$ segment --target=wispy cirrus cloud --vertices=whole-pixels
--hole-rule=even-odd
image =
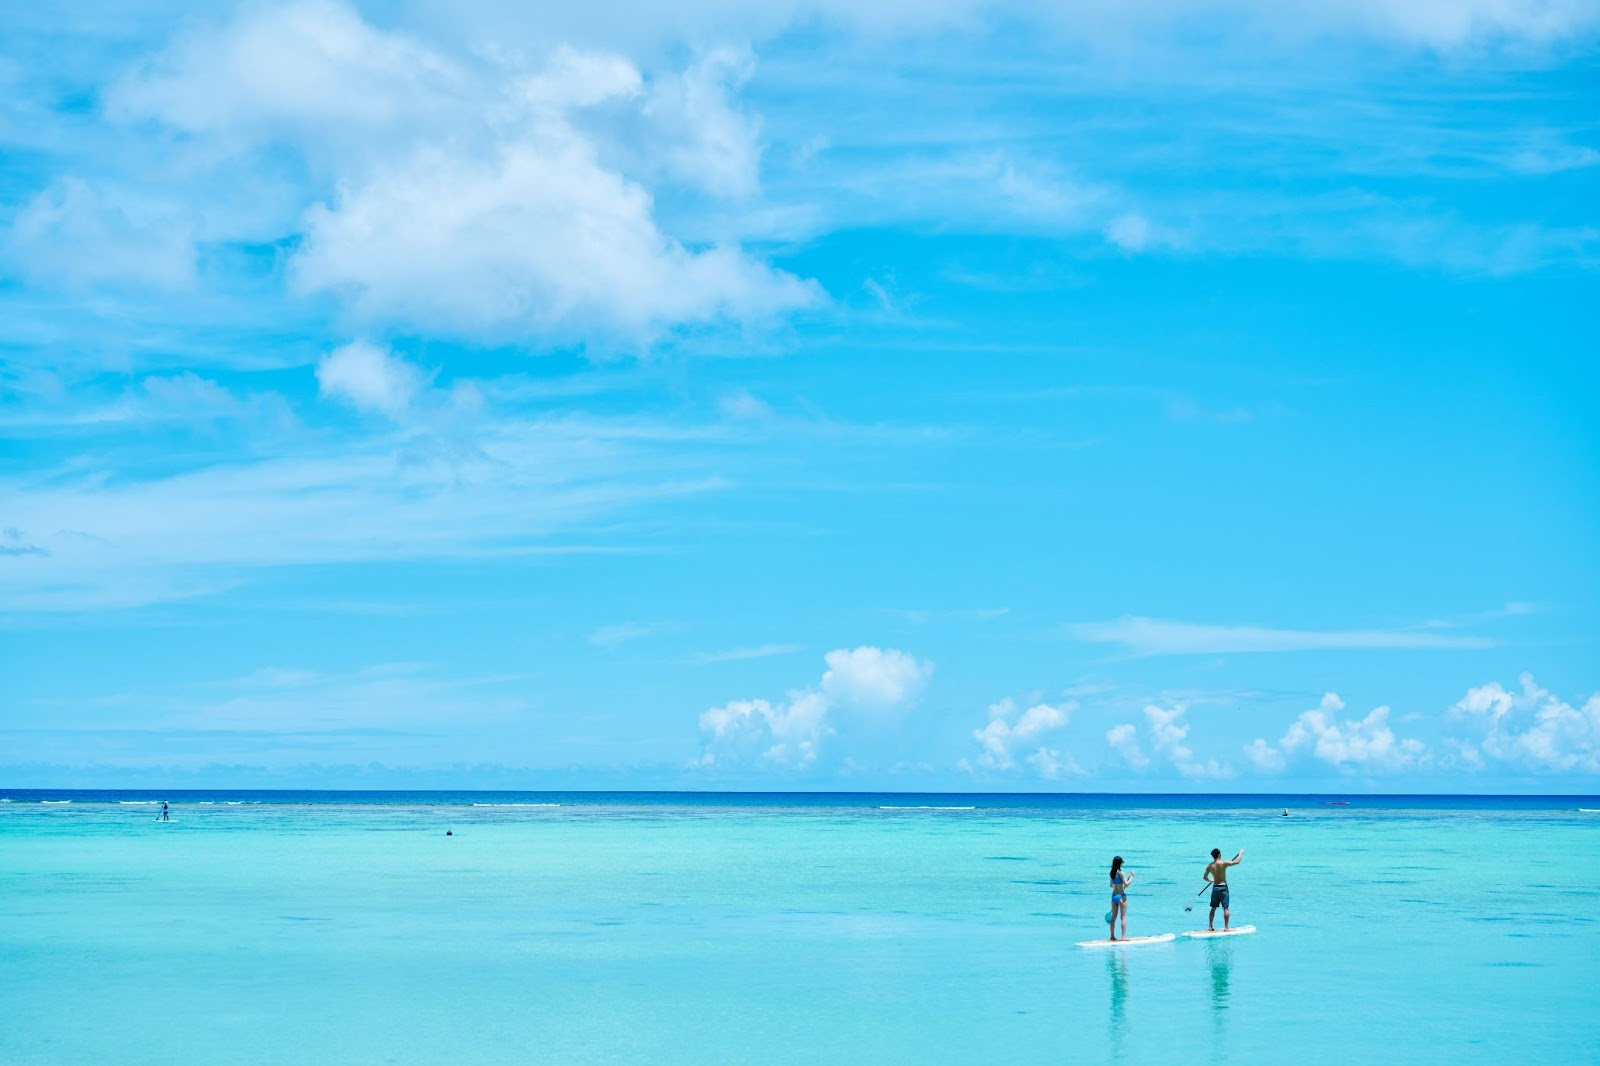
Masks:
[[[694,456],[662,446],[664,436],[680,442],[687,431],[635,419],[601,420],[560,418],[535,421],[484,421],[467,437],[402,431],[370,441],[300,442],[291,454],[206,462],[156,477],[99,463],[0,478],[0,494],[8,500],[8,543],[40,549],[11,559],[0,575],[0,601],[11,611],[122,608],[209,594],[231,587],[262,568],[318,563],[418,560],[631,550],[614,532],[595,540],[582,540],[598,520],[611,521],[643,503],[726,488],[727,481],[702,469]]]
[[[608,650],[661,632],[666,627],[660,623],[625,622],[601,627],[588,634],[587,640],[590,644]]]
[[[82,711],[69,725],[76,730],[96,730],[108,728],[267,729],[319,730],[447,723],[472,707],[474,715],[497,715],[508,706],[524,706],[525,699],[498,690],[513,689],[527,678],[521,674],[455,674],[427,662],[401,661],[372,663],[333,671],[291,666],[264,666],[241,676],[217,678],[74,699],[70,703]],[[30,706],[54,708],[67,702],[59,697],[31,701]],[[495,692],[494,698],[480,706],[474,693]],[[59,722],[51,728],[68,728]]]
[[[1305,630],[1245,625],[1236,626],[1199,624],[1132,616],[1106,622],[1076,624],[1066,627],[1073,637],[1090,642],[1121,645],[1139,655],[1257,653],[1370,649],[1481,649],[1495,646],[1497,642],[1489,638],[1405,629]]]
[[[1010,613],[1010,607],[992,608],[952,609],[945,610],[893,608],[886,609],[886,613],[900,618],[910,623],[920,625],[941,622],[965,623],[969,622],[980,623],[990,622],[1003,617]]]
[[[758,659],[794,653],[801,650],[802,645],[786,643],[769,643],[756,646],[735,648],[722,651],[697,653],[689,659],[693,663],[702,665],[725,662]]]

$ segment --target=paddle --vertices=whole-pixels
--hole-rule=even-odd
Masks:
[[[1184,912],[1191,912],[1200,895],[1204,894],[1206,890],[1212,887],[1212,882],[1207,882],[1196,896],[1195,899],[1185,906]]]

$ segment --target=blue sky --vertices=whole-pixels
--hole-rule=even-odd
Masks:
[[[143,785],[1580,792],[1600,789],[1600,375],[1594,342],[1600,261],[1600,4],[1563,2],[988,4],[590,4],[558,13],[481,0],[388,3],[96,3],[5,12],[0,70],[0,784]]]

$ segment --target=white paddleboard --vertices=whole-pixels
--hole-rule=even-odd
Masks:
[[[1202,939],[1235,935],[1254,934],[1257,928],[1252,925],[1246,925],[1224,930],[1200,930],[1188,931],[1183,934],[1185,937]]]
[[[1078,942],[1077,946],[1081,948],[1088,948],[1133,946],[1171,942],[1176,938],[1174,933],[1164,933],[1159,935],[1125,938],[1120,938],[1115,940],[1105,939]]]

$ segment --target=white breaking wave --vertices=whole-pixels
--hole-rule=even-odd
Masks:
[[[155,805],[158,801],[117,801],[123,805]]]
[[[56,801],[44,800],[40,803],[49,805],[68,804],[73,802],[70,800],[58,800]]]

